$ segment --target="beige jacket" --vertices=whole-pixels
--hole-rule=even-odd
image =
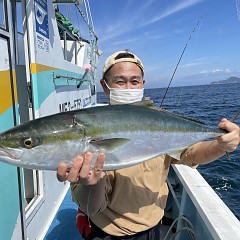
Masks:
[[[117,236],[131,235],[146,230],[155,226],[162,218],[164,214],[164,210],[168,194],[168,188],[166,182],[170,164],[175,163],[179,163],[187,165],[191,167],[194,166],[193,161],[196,149],[198,144],[196,144],[182,152],[180,161],[175,160],[167,155],[163,155],[143,163],[127,168],[114,171],[107,171],[105,191],[105,201],[97,214],[91,217],[92,222],[101,229],[109,234]],[[82,198],[76,194],[80,184],[71,184],[73,198],[77,204],[79,198]],[[89,198],[91,201],[91,196]]]

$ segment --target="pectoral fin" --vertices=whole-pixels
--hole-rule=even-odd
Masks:
[[[180,160],[181,154],[183,149],[178,150],[167,153],[169,154],[166,154],[172,157],[177,160]]]
[[[107,151],[111,152],[120,147],[124,145],[130,141],[130,139],[122,138],[112,138],[110,139],[94,139],[90,141],[90,145],[91,144],[95,146],[96,146],[101,149],[105,149]]]

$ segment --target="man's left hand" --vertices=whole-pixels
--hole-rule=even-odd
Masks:
[[[231,152],[235,150],[238,146],[240,142],[240,128],[234,123],[233,123],[225,118],[223,118],[219,124],[218,127],[227,131],[228,133],[225,134],[217,138],[218,147],[222,150],[227,152]]]

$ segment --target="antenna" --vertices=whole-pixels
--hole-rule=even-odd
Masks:
[[[160,106],[161,108],[163,103],[163,102],[170,87],[170,85],[172,81],[178,67],[185,51],[187,47],[188,43],[189,42],[190,42],[192,35],[195,31],[196,28],[199,24],[202,19],[202,16],[201,16],[193,30],[190,35],[182,52],[177,64],[173,73],[170,81],[166,90]]]

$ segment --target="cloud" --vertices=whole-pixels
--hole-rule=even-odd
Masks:
[[[143,4],[138,4],[138,7],[134,6],[131,6],[132,2],[133,1],[129,0],[122,11],[118,11],[118,14],[116,14],[116,18],[113,19],[110,24],[106,25],[102,28],[101,41],[108,41],[109,39],[113,39],[125,34],[126,33],[136,29],[139,25],[138,23],[140,22],[143,17],[146,10],[154,1],[155,0],[144,1]],[[133,8],[134,7],[134,11],[132,10]]]
[[[166,9],[157,16],[155,16],[151,19],[150,20],[143,23],[142,26],[148,25],[156,22],[162,20],[162,19],[167,17],[180,11],[190,7],[199,3],[200,2],[204,1],[202,0],[185,0],[187,1],[182,1],[177,3],[177,4]]]
[[[103,27],[98,32],[102,34],[99,38],[101,42],[107,42],[111,39],[118,38],[128,33],[132,31],[137,31],[138,28],[146,27],[146,26],[150,25],[178,12],[204,1],[205,0],[187,0],[177,1],[176,5],[171,5],[171,7],[164,9],[159,13],[154,15],[152,12],[152,9],[154,9],[154,5],[156,5],[155,9],[162,9],[158,7],[159,3],[159,0],[153,0],[143,1],[143,3],[136,5],[135,0],[134,2],[129,0],[125,6],[124,11],[119,11],[115,18],[109,23]],[[147,15],[147,13],[151,11],[151,16]],[[157,39],[161,36],[156,36]]]
[[[233,70],[229,69],[231,68],[220,69],[216,68],[218,69],[206,70],[200,71],[199,74],[212,75],[212,74],[223,73],[233,73],[237,71]]]
[[[202,58],[198,58],[193,61],[197,62],[201,62],[206,60],[208,58],[206,57],[200,57]]]
[[[202,63],[192,62],[191,63],[183,64],[178,67],[182,68],[187,68],[200,65]]]
[[[194,59],[192,62],[180,65],[180,68],[186,68],[190,67],[197,66],[204,64],[204,63],[207,58],[205,57],[200,57],[202,58]]]
[[[115,46],[118,45],[122,45],[122,44],[126,45],[126,44],[134,42],[134,43],[139,40],[136,38],[128,38],[130,39],[126,39],[118,40],[114,42],[113,41],[111,45]]]
[[[232,76],[240,77],[240,71],[228,68],[223,68],[225,69],[217,69],[205,70],[196,73],[188,72],[184,74],[176,74],[171,84],[172,87],[179,86],[186,86],[208,84],[213,81],[226,79]],[[158,69],[153,67],[151,68],[148,67],[146,73],[146,82],[145,86],[146,88],[167,87],[169,83],[171,77],[172,76],[167,73],[163,71],[165,69]],[[156,72],[161,72],[161,74],[156,74]]]

